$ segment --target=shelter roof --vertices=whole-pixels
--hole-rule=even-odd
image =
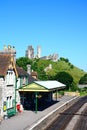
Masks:
[[[65,88],[66,85],[61,83],[57,81],[34,81],[34,82],[26,86],[23,86],[20,90],[19,88],[20,93],[22,91],[26,91],[26,92],[30,91],[35,92],[47,92],[57,90],[63,88]]]
[[[40,85],[48,89],[52,89],[59,88],[67,86],[66,85],[57,81],[34,81],[35,83]]]

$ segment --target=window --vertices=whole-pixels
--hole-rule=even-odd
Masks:
[[[10,96],[10,100],[9,105],[10,109],[12,106],[12,96]]]
[[[9,97],[7,97],[7,110],[9,107]]]
[[[22,81],[22,85],[26,85],[26,77],[23,77]]]
[[[12,108],[12,96],[8,96],[10,97],[7,97],[7,109]]]
[[[15,74],[13,70],[8,70],[7,73],[6,78],[6,82],[7,86],[12,85],[16,84],[15,83]]]

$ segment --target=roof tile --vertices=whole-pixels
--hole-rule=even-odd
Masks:
[[[11,61],[11,55],[9,54],[0,54],[0,76],[5,76],[6,73],[9,65]]]

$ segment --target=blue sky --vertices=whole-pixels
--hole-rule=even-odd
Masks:
[[[58,53],[59,57],[61,57],[68,58],[72,64],[86,71],[87,71],[87,58],[86,54],[87,50],[87,0],[0,0],[0,50],[2,50],[4,45],[9,45],[15,46],[15,47],[17,51],[17,58],[20,57],[25,56],[25,49],[26,51],[28,45],[32,45],[36,51],[37,45],[40,45],[42,49],[42,56],[51,54],[56,53]]]

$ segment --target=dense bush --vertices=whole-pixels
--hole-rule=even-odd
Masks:
[[[69,62],[69,59],[61,57],[60,58],[61,61]]]
[[[76,83],[73,82],[71,85],[70,90],[73,91],[77,91],[78,90],[79,92],[79,88],[78,88]]]
[[[60,82],[66,85],[66,88],[68,91],[71,86],[73,82],[73,78],[69,73],[65,72],[60,72],[56,74],[55,79]]]

